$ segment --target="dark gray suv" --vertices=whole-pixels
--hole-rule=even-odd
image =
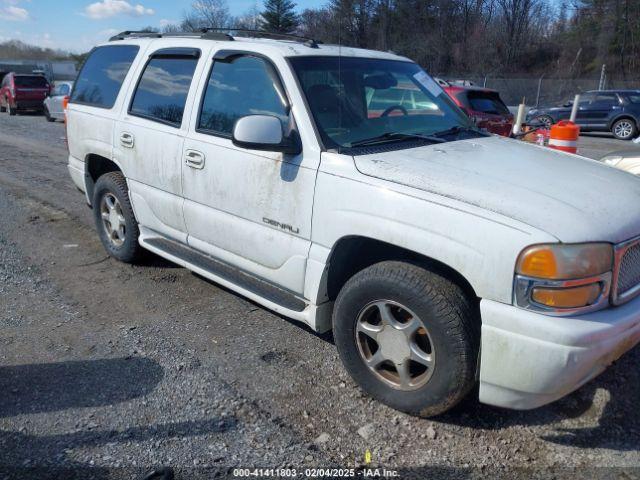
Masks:
[[[630,140],[638,135],[638,126],[640,122],[640,90],[604,90],[602,91],[589,91],[581,94],[578,112],[576,121],[584,132],[595,131],[609,131],[617,138],[623,140]],[[570,101],[561,106],[555,107],[531,109],[526,117],[529,122],[538,121],[549,126],[561,120],[569,119],[573,102]]]

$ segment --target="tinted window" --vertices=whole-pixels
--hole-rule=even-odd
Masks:
[[[596,97],[595,102],[602,105],[615,105],[619,104],[619,101],[617,95],[613,94],[598,94]]]
[[[193,57],[157,57],[150,60],[143,73],[134,96],[130,113],[177,126],[181,125],[185,104],[198,59]]]
[[[230,136],[236,120],[245,116],[257,114],[273,115],[285,122],[288,115],[285,96],[279,80],[273,68],[263,60],[255,57],[247,56],[240,56],[230,62],[222,61],[216,61],[213,67],[203,102],[201,113],[198,125],[199,129]]]
[[[640,104],[640,93],[638,94],[630,94],[629,93],[628,98],[631,103],[637,104]]]
[[[588,105],[595,100],[595,94],[591,93],[587,93],[585,94],[581,94],[580,99],[579,106],[584,106]]]
[[[490,92],[474,92],[470,91],[467,95],[469,104],[472,110],[483,113],[505,115],[510,113],[508,109],[497,94]]]
[[[95,49],[86,61],[79,75],[71,98],[72,102],[81,103],[104,108],[112,108],[120,91],[123,82],[137,54],[139,47],[128,45],[102,47]]]
[[[43,77],[39,76],[15,76],[15,83],[16,87],[29,88],[48,88],[49,84],[47,80]]]

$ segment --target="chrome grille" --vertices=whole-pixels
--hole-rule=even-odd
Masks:
[[[640,294],[640,239],[636,239],[616,247],[616,281],[614,295],[614,303],[619,305]]]
[[[626,251],[623,256],[621,261],[618,282],[618,294],[624,294],[640,283],[640,243],[637,243]]]

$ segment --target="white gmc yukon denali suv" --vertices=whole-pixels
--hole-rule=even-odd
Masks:
[[[592,379],[640,341],[640,181],[634,176],[588,159],[480,132],[428,74],[411,60],[388,53],[324,45],[292,38],[287,41],[207,32],[172,36],[125,32],[93,50],[81,70],[67,110],[69,172],[95,213],[96,226],[107,253],[123,262],[134,262],[144,248],[202,275],[282,315],[304,322],[319,333],[332,329],[341,360],[356,383],[377,400],[405,412],[429,417],[450,409],[479,383],[479,401],[514,409],[530,409],[555,401]]]

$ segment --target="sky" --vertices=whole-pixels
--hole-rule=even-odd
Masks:
[[[0,0],[0,41],[15,39],[37,46],[62,49],[74,52],[84,52],[118,32],[139,29],[149,26],[160,28],[167,23],[174,23],[180,20],[184,12],[189,9],[194,0]],[[241,15],[255,5],[262,9],[262,0],[227,0],[231,15]],[[328,0],[297,0],[298,9],[323,6]]]

